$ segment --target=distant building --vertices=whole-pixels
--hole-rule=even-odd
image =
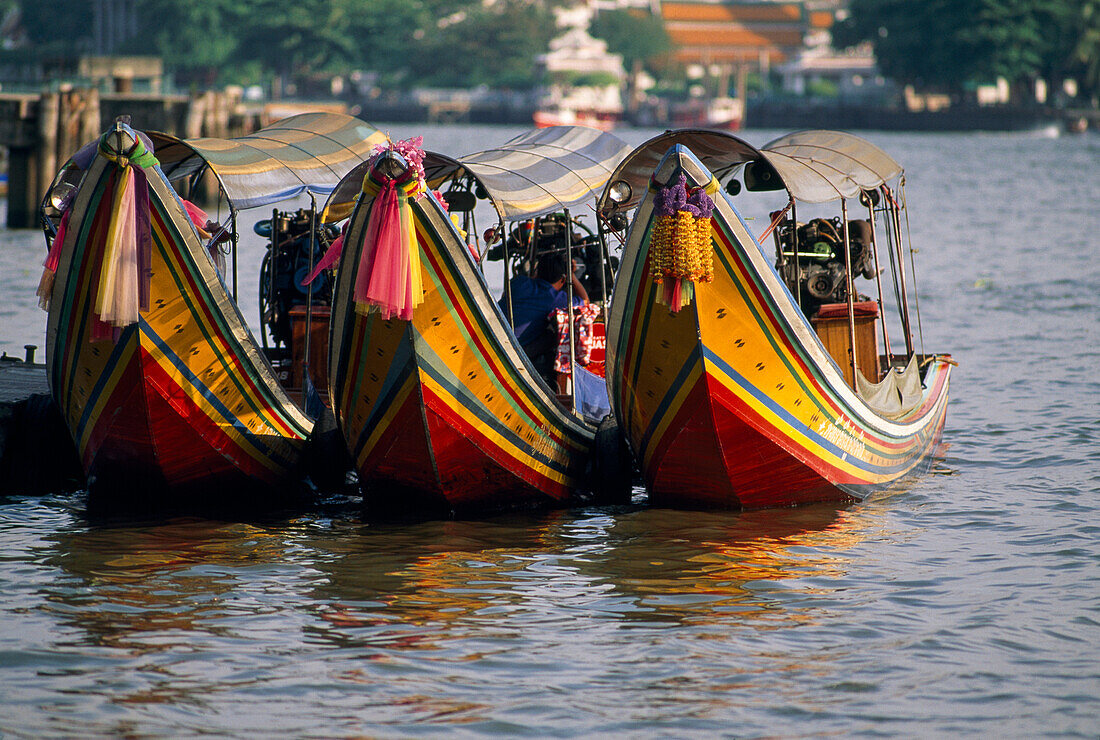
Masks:
[[[77,73],[80,78],[88,81],[102,92],[115,93],[135,93],[159,95],[164,91],[164,79],[163,62],[160,57],[148,56],[89,56],[79,58]]]
[[[803,46],[810,20],[802,2],[732,2],[728,0],[663,0],[660,4],[660,13],[668,33],[676,47],[674,58],[685,65],[721,66],[746,65],[765,69],[791,59]]]
[[[591,9],[583,4],[558,12],[558,24],[565,29],[564,33],[551,41],[549,51],[537,58],[536,62],[546,81],[539,99],[539,108],[548,115],[561,116],[561,122],[573,122],[575,114],[581,112],[617,119],[623,112],[622,90],[625,74],[621,55],[609,53],[606,42],[592,37],[586,30],[591,16]]]
[[[792,60],[777,67],[784,91],[798,95],[812,94],[816,90],[830,89],[837,98],[850,101],[867,101],[886,98],[896,93],[895,86],[887,81],[879,72],[870,46],[866,45],[838,52],[827,45],[803,49]]]

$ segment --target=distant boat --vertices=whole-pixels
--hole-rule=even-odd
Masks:
[[[740,98],[722,97],[692,99],[685,102],[673,103],[670,107],[669,119],[674,128],[698,128],[737,131],[741,129],[744,113],[744,103]]]
[[[653,504],[767,509],[819,501],[860,499],[902,477],[923,470],[939,445],[946,415],[951,357],[917,350],[912,331],[903,269],[893,272],[906,348],[892,350],[882,318],[881,280],[877,300],[857,295],[853,282],[857,274],[878,280],[879,250],[888,251],[890,266],[903,266],[903,199],[895,189],[903,170],[887,154],[859,138],[838,132],[804,132],[783,137],[759,149],[729,135],[696,130],[664,133],[639,147],[621,163],[600,203],[601,214],[612,215],[637,207],[612,301],[608,328],[607,371],[612,407],[640,465]],[[739,173],[749,190],[773,191],[788,203],[772,214],[779,269],[773,266],[727,193],[740,190]],[[840,207],[837,218],[796,224],[795,203],[830,203]],[[868,219],[856,221],[848,213],[848,199],[860,200]],[[883,332],[882,354],[875,337]]]
[[[617,127],[621,121],[621,114],[613,111],[605,111],[593,109],[580,109],[566,106],[554,105],[538,108],[533,115],[533,120],[536,127],[541,128],[557,126],[582,126],[605,131],[610,131]]]

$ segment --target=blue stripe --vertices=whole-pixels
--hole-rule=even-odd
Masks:
[[[274,456],[274,451],[261,442],[260,438],[236,417],[216,396],[209,388],[201,383],[198,378],[168,346],[161,338],[150,330],[147,322],[141,320],[140,324],[142,335],[151,341],[183,376],[188,383],[199,392],[201,396],[219,412],[227,423],[242,434],[248,441],[252,443],[261,454],[270,457]],[[285,467],[289,467],[289,461],[285,458],[280,458],[281,464]]]
[[[85,404],[82,415],[75,429],[75,437],[78,441],[83,437],[84,429],[87,423],[98,398],[103,393],[105,385],[112,374],[127,344],[135,339],[137,327],[132,325],[122,330],[118,341],[113,348],[104,369],[100,374]],[[75,377],[77,370],[75,365],[71,374]],[[81,353],[74,354],[74,359],[81,357]]]
[[[685,383],[693,368],[699,364],[703,356],[700,350],[701,343],[697,342],[678,373],[669,386],[669,389],[661,400],[652,416],[650,425],[643,435],[640,446],[643,458],[647,454],[652,435],[659,424],[664,418],[677,392]]]
[[[901,470],[911,458],[907,457],[901,462],[888,467],[874,465],[835,445],[791,415],[787,410],[733,369],[733,367],[706,346],[702,348],[704,360],[712,363],[741,388],[795,429],[838,457],[844,457],[846,461],[867,472],[884,472]],[[875,454],[881,457],[888,457],[886,453],[876,451]]]
[[[393,404],[397,395],[411,372],[415,372],[415,365],[412,361],[411,343],[407,336],[399,344],[394,353],[378,396],[375,400],[370,413],[364,423],[355,442],[353,456],[357,460],[375,426],[376,422]],[[364,336],[363,353],[358,357],[349,359],[346,366],[351,367],[353,361],[361,373],[369,371],[370,363],[366,361],[366,350],[371,346]],[[377,315],[363,316],[352,313],[356,320],[366,322],[380,320]],[[360,399],[350,399],[353,410]],[[405,333],[410,331],[406,326]],[[350,339],[354,340],[354,333]]]

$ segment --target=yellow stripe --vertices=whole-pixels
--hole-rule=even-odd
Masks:
[[[383,433],[390,429],[398,412],[404,405],[410,394],[418,384],[418,380],[415,374],[410,374],[404,381],[399,391],[393,398],[392,403],[375,425],[361,451],[357,460],[357,467],[362,470],[367,460],[373,452]]]
[[[520,462],[522,466],[560,484],[573,484],[572,478],[555,471],[547,464],[540,461],[498,433],[490,426],[481,424],[475,419],[470,419],[471,423],[476,426],[482,436],[514,459]],[[531,427],[528,434],[524,436],[536,451],[540,452],[549,459],[560,463],[565,467],[566,453],[541,430]],[[465,407],[452,395],[427,375],[422,375],[424,386],[445,403],[457,415],[465,415]]]
[[[90,435],[97,427],[105,406],[119,383],[121,376],[135,359],[135,353],[138,343],[132,337],[127,342],[112,372],[95,402],[78,444],[81,456],[85,454]],[[105,361],[110,352],[108,343],[100,342],[100,349],[104,350],[102,359]],[[91,348],[90,345],[80,349],[79,359],[86,359]],[[78,422],[83,410],[82,408],[72,410],[76,411],[74,423]],[[76,428],[72,424],[69,428]]]
[[[210,322],[202,310],[190,310],[169,274],[162,275],[156,264],[162,254],[154,249],[154,282],[160,276],[166,281],[151,289],[151,295],[169,296],[161,310],[148,312],[146,318],[150,331],[161,338],[229,409],[248,428],[260,433],[285,437],[287,433],[279,430],[271,420],[276,417],[291,430],[289,437],[303,438],[295,432],[296,425],[284,416],[251,388],[251,379],[242,382],[247,390],[244,394],[223,365],[223,354],[232,349],[210,341],[205,337],[220,337],[222,330]],[[224,426],[227,420],[205,400],[198,389],[182,376],[156,346],[144,340],[143,345],[172,378],[178,380],[190,399],[203,408],[203,412],[219,425]],[[171,247],[165,249],[169,259],[164,273],[175,271],[185,283],[188,272]],[[236,396],[246,399],[241,410],[234,407],[228,400]],[[193,306],[205,305],[202,297],[188,293]],[[165,244],[174,244],[171,235],[158,233]],[[180,324],[180,312],[185,312],[189,320],[182,322],[181,332],[174,328]],[[258,451],[254,456],[266,457]]]

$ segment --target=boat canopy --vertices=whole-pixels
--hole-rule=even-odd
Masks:
[[[236,208],[245,209],[267,205],[306,193],[327,195],[353,167],[367,158],[374,146],[387,140],[386,135],[359,119],[345,114],[314,112],[294,115],[243,137],[232,139],[203,138],[187,140],[159,132],[147,132],[154,145],[154,152],[166,176],[172,181],[192,176],[207,166],[214,173],[227,196]]]
[[[863,190],[871,190],[901,175],[903,170],[900,164],[882,150],[864,139],[844,132],[825,130],[813,130],[792,133],[773,140],[762,148],[764,156],[779,174],[787,188],[796,199],[812,203],[855,197]]]
[[[609,179],[610,184],[625,181],[630,187],[630,196],[615,205],[619,208],[635,207],[646,191],[650,177],[666,152],[676,143],[686,146],[719,181],[726,181],[741,168],[745,169],[746,187],[750,190],[786,189],[794,199],[809,203],[819,203],[857,196],[861,190],[874,188],[902,173],[902,167],[878,147],[863,139],[843,132],[821,130],[797,132],[783,136],[758,148],[727,132],[699,129],[683,129],[665,132],[647,141],[628,154]],[[612,188],[607,188],[601,196],[598,206],[602,212],[611,205]],[[779,179],[768,177],[773,171]]]
[[[626,182],[630,187],[630,194],[625,200],[614,202],[617,207],[627,209],[636,206],[641,200],[647,190],[650,179],[664,156],[673,145],[681,144],[688,148],[719,181],[724,181],[742,165],[761,158],[762,154],[756,147],[727,132],[702,129],[680,129],[663,132],[640,145],[626,156],[609,179],[610,183]],[[601,212],[611,205],[611,189],[607,187],[600,197],[599,208]]]
[[[532,218],[575,206],[596,197],[629,149],[627,144],[612,134],[581,126],[557,126],[532,130],[516,137],[499,146],[455,159],[433,152],[426,152],[424,164],[426,179],[434,188],[450,177],[470,175],[480,183],[501,219],[506,221]],[[364,163],[348,174],[332,194],[325,209],[324,220],[330,222],[346,217],[359,191],[368,166]]]

